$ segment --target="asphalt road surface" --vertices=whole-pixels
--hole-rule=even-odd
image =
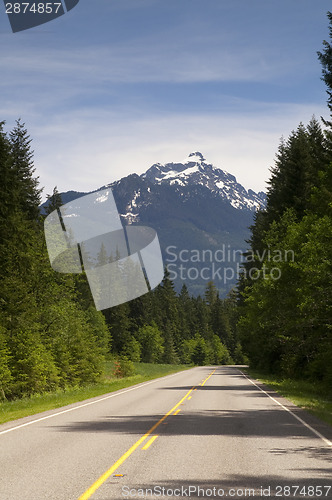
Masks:
[[[84,402],[12,422],[0,426],[0,500],[102,500],[132,498],[290,498],[305,499],[332,498],[332,429],[257,383],[246,378],[239,367],[198,367]]]

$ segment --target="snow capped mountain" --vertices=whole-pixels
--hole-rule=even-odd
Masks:
[[[154,184],[167,184],[177,186],[195,186],[199,185],[207,187],[210,192],[215,194],[226,200],[236,209],[245,209],[255,211],[264,206],[266,200],[265,193],[261,192],[258,194],[251,190],[247,191],[242,185],[237,182],[234,176],[208,162],[200,152],[192,152],[183,162],[177,163],[168,163],[164,165],[158,163],[149,168],[141,177],[148,180]]]
[[[172,162],[164,164],[158,163],[154,164],[142,175],[133,174],[102,187],[111,188],[114,193],[118,208],[123,222],[127,224],[140,223],[142,219],[142,214],[150,206],[156,206],[165,195],[165,190],[169,189],[167,197],[174,196],[186,203],[192,197],[207,199],[211,197],[217,201],[226,203],[237,210],[254,212],[265,206],[266,196],[263,192],[256,193],[249,189],[248,191],[238,182],[234,176],[208,162],[200,152],[196,151],[189,154],[189,156],[181,162]],[[98,201],[98,191],[96,191],[96,201]]]
[[[236,283],[235,260],[221,262],[220,255],[236,250],[237,254],[246,250],[246,241],[249,236],[249,227],[252,223],[255,211],[265,205],[266,198],[264,192],[256,193],[243,187],[234,176],[208,162],[201,153],[196,151],[182,161],[163,164],[157,163],[153,165],[142,175],[132,174],[99,189],[89,193],[70,191],[61,194],[65,210],[63,216],[65,222],[80,213],[81,207],[80,197],[88,193],[90,206],[84,208],[90,210],[100,209],[107,200],[108,194],[112,192],[123,225],[136,224],[153,228],[157,233],[161,245],[164,261],[170,268],[177,292],[185,282],[192,294],[204,294],[207,280],[213,279],[223,297]],[[192,252],[193,260],[188,257]],[[205,255],[213,257],[207,260]],[[231,273],[233,279],[227,279]],[[101,189],[106,190],[100,194]],[[213,260],[214,255],[219,256]]]

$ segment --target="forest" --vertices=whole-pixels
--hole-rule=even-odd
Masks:
[[[287,139],[281,140],[268,185],[266,208],[256,213],[245,261],[236,289],[225,299],[221,299],[212,281],[207,284],[204,297],[191,297],[185,285],[177,295],[167,269],[162,283],[152,291],[132,301],[101,312],[96,310],[85,275],[60,274],[52,270],[48,258],[43,229],[44,216],[40,215],[41,191],[35,172],[31,137],[20,119],[10,132],[5,131],[5,122],[0,123],[0,355],[0,399],[11,399],[97,382],[103,375],[106,360],[110,358],[151,363],[224,364],[249,362],[251,366],[290,378],[302,377],[322,382],[331,390],[332,380],[332,121],[322,118],[322,123],[314,117],[308,124],[299,124]],[[332,44],[324,40],[322,52],[317,52],[328,94],[327,106],[332,120]],[[49,212],[62,204],[56,188],[49,198]],[[330,36],[332,41],[332,13],[328,12]]]
[[[103,373],[106,360],[116,357],[130,362],[134,361],[172,363],[219,364],[242,360],[242,354],[235,332],[235,295],[225,300],[220,300],[214,283],[208,283],[204,298],[192,298],[184,285],[179,296],[175,293],[173,284],[166,269],[163,282],[153,291],[132,301],[101,312],[96,310],[85,275],[65,274],[57,273],[51,268],[44,237],[43,222],[45,216],[40,215],[41,190],[36,177],[30,138],[24,124],[19,119],[13,130],[6,134],[2,121],[0,133],[0,173],[1,177],[0,232],[0,275],[1,285],[0,308],[0,398],[9,400],[38,393],[98,382]],[[56,189],[50,196],[49,213],[61,204],[61,198]]]
[[[303,378],[323,382],[331,392],[332,376],[332,182],[332,122],[322,117],[322,125],[315,117],[306,125],[300,123],[287,139],[281,140],[268,186],[266,209],[257,213],[252,228],[246,262],[238,286],[238,330],[244,350],[249,357],[251,365],[267,372],[291,378]],[[332,110],[332,45],[327,41],[323,41],[323,52],[317,52],[322,68],[322,78],[327,88],[327,104],[331,120]],[[332,13],[328,12],[329,32],[332,41]],[[267,258],[274,253],[278,258]],[[265,253],[266,258],[259,258]]]

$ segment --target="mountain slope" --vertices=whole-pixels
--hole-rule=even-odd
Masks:
[[[208,281],[213,280],[223,296],[234,286],[241,253],[246,248],[245,241],[249,235],[248,227],[252,223],[254,212],[265,204],[265,194],[248,191],[236,181],[235,177],[221,169],[215,167],[206,161],[201,153],[195,151],[182,163],[153,164],[143,175],[132,174],[102,188],[111,188],[124,225],[135,224],[151,226],[157,231],[161,245],[165,264],[167,263],[178,292],[184,282],[193,294],[202,294]],[[71,191],[63,194],[63,201],[67,203],[83,194]],[[69,206],[66,214],[71,215]]]
[[[265,194],[261,192],[257,194],[250,190],[247,192],[244,187],[239,184],[234,176],[208,163],[200,152],[195,152],[190,154],[186,160],[182,163],[168,163],[164,165],[158,164],[153,165],[142,177],[151,181],[155,184],[165,184],[181,186],[188,186],[201,185],[207,187],[212,193],[216,193],[221,198],[228,201],[234,208],[243,209],[257,209],[265,203]]]

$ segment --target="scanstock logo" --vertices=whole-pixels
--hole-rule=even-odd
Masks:
[[[53,20],[63,15],[75,7],[79,2],[79,0],[3,0],[5,5],[6,13],[8,16],[12,30],[14,33],[35,27]]]
[[[97,310],[103,310],[127,302],[144,294],[156,287],[163,280],[164,270],[160,246],[157,234],[153,229],[145,226],[122,226],[120,218],[111,189],[107,188],[82,197],[64,205],[50,213],[45,219],[44,228],[48,253],[52,268],[60,273],[80,273],[85,271]]]

